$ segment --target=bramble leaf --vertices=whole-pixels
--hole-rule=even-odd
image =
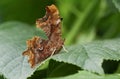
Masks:
[[[65,50],[61,51],[61,54],[58,54],[54,56],[53,57],[54,60],[62,62],[69,63],[76,65],[82,68],[83,69],[94,72],[101,74],[105,74],[104,73],[102,66],[101,68],[103,60],[118,60],[116,61],[120,60],[120,39],[115,39],[117,40],[111,40],[99,41],[86,44],[71,46],[67,48],[68,52],[63,51]]]
[[[27,57],[23,57],[22,54],[23,50],[25,50],[26,46],[26,40],[31,38],[32,37],[36,35],[35,32],[35,28],[29,26],[29,25],[17,22],[7,22],[9,23],[1,24],[0,27],[0,62],[0,73],[6,77],[6,78],[11,79],[25,79],[30,76],[31,76],[38,66],[35,68],[34,69],[30,68],[30,66],[27,61],[28,61]],[[120,39],[114,39],[116,40],[111,40],[99,41],[86,44],[78,45],[67,47],[67,50],[70,52],[66,52],[63,50],[62,49],[61,53],[53,56],[52,59],[59,61],[60,61],[73,64],[74,65],[76,65],[81,68],[89,71],[96,72],[100,74],[104,74],[103,68],[101,67],[103,60],[120,60]],[[42,37],[46,36],[41,32],[40,35]],[[44,63],[46,61],[45,59]],[[42,64],[38,65],[41,66],[41,65]]]
[[[27,57],[24,57],[23,58],[22,53],[26,48],[26,40],[31,39],[31,37],[32,37],[37,34],[36,33],[35,28],[29,26],[29,25],[17,22],[6,22],[8,23],[1,24],[0,27],[0,57],[1,55],[0,60],[0,71],[6,78],[11,79],[25,79],[29,76],[31,76],[36,69],[37,68],[31,68],[29,64],[28,65],[28,61]],[[45,35],[39,31],[40,32],[38,33],[43,35],[39,35],[44,37]]]
[[[116,74],[108,75],[101,75],[103,76],[98,75],[85,71],[79,71],[78,73],[68,76],[63,77],[51,78],[46,78],[49,79],[75,79],[73,78],[78,79],[119,79],[120,77],[120,75]]]

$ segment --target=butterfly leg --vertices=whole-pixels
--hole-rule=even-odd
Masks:
[[[67,52],[69,51],[64,47],[66,46],[62,45],[64,51]]]

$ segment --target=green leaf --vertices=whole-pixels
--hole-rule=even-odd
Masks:
[[[46,79],[120,79],[120,75],[116,74],[110,75],[101,75],[103,76],[98,75],[85,71],[80,71],[76,74],[75,74],[69,76],[63,77],[49,78]]]
[[[61,62],[57,62],[54,60],[53,62],[53,60],[49,62],[48,73],[47,72],[47,77],[57,77],[69,75],[79,72],[77,71],[80,70],[80,68],[74,65]]]
[[[115,39],[117,40],[112,40],[98,41],[86,44],[71,46],[67,48],[68,52],[63,51],[65,50],[61,51],[61,54],[58,54],[52,57],[54,60],[62,62],[70,63],[78,66],[82,68],[83,69],[87,70],[101,74],[104,74],[103,68],[101,67],[102,65],[102,63],[104,59],[107,60],[118,60],[116,61],[120,60],[120,39]]]
[[[7,79],[2,75],[0,75],[0,79]]]
[[[116,72],[116,73],[120,73],[120,64],[119,62],[118,68]]]
[[[31,77],[26,78],[28,79],[41,79],[45,78],[47,73],[47,69],[42,69],[44,70],[36,70],[32,76],[31,74]]]
[[[0,57],[1,55],[0,60],[0,71],[6,78],[11,79],[25,79],[29,76],[31,76],[36,69],[38,67],[34,68],[31,68],[29,64],[28,63],[28,58],[23,56],[22,57],[22,53],[26,48],[26,40],[31,39],[35,34],[35,28],[29,26],[29,25],[17,22],[6,22],[8,23],[1,24],[0,27]]]
[[[112,0],[117,9],[120,11],[120,0]]]

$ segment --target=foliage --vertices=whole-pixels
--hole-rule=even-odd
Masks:
[[[115,74],[114,75],[110,75],[102,76],[104,75],[100,76],[86,71],[80,71],[76,74],[75,74],[65,77],[51,78],[47,78],[50,79],[75,79],[73,78],[78,79],[119,79],[120,77],[120,76]],[[86,77],[86,75],[87,75],[87,76]]]
[[[119,53],[120,45],[119,47],[120,40],[119,39],[115,40],[112,40],[100,41],[89,43],[90,44],[80,45],[72,46],[67,49],[69,52],[67,53],[59,54],[52,58],[58,61],[60,61],[73,64],[78,66],[82,68],[83,69],[94,72],[101,74],[104,74],[104,72],[101,66],[102,66],[102,63],[104,59],[107,60],[118,60],[116,61],[120,60],[120,51]]]
[[[48,5],[52,4],[55,2],[52,0],[44,0],[46,1],[40,0],[0,0],[0,22],[9,21],[14,21],[12,20],[26,22],[32,24],[34,24],[36,19],[39,17],[42,17],[44,15],[45,11],[45,10],[44,8]],[[43,5],[40,5],[41,4]]]
[[[120,1],[118,0],[113,0],[114,5],[115,3],[116,9],[117,7],[120,12]]]
[[[120,58],[120,24],[119,22],[120,18],[119,8],[120,10],[119,0],[77,0],[79,1],[71,0],[60,0],[56,1],[52,0],[45,0],[47,1],[39,0],[34,1],[32,0],[24,0],[20,1],[12,0],[1,0],[0,3],[0,23],[1,21],[0,28],[0,75],[1,73],[0,79],[40,79],[44,78],[49,79],[74,79],[72,78],[79,79],[119,79],[120,77],[120,68],[119,64]],[[67,52],[63,49],[57,54],[47,59],[40,64],[39,64],[34,68],[30,68],[30,66],[28,63],[28,58],[22,56],[22,52],[26,49],[26,41],[34,36],[40,36],[40,37],[45,39],[47,38],[45,34],[40,30],[35,28],[34,21],[38,18],[43,16],[45,12],[44,7],[52,3],[55,3],[59,8],[61,15],[63,19],[63,37],[66,39],[65,44],[66,45],[65,48],[69,51]],[[11,21],[11,20],[15,20],[16,21]],[[8,21],[10,22],[5,22]]]

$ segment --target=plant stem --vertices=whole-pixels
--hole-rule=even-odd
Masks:
[[[98,0],[93,0],[95,1],[91,2],[91,5],[90,3],[82,16],[78,16],[78,17],[77,21],[73,24],[73,27],[68,34],[66,40],[65,44],[67,45],[71,44],[73,39],[74,39],[75,35],[77,34],[80,29],[82,25],[85,21],[88,16],[91,12],[94,7],[95,7],[98,2]]]

